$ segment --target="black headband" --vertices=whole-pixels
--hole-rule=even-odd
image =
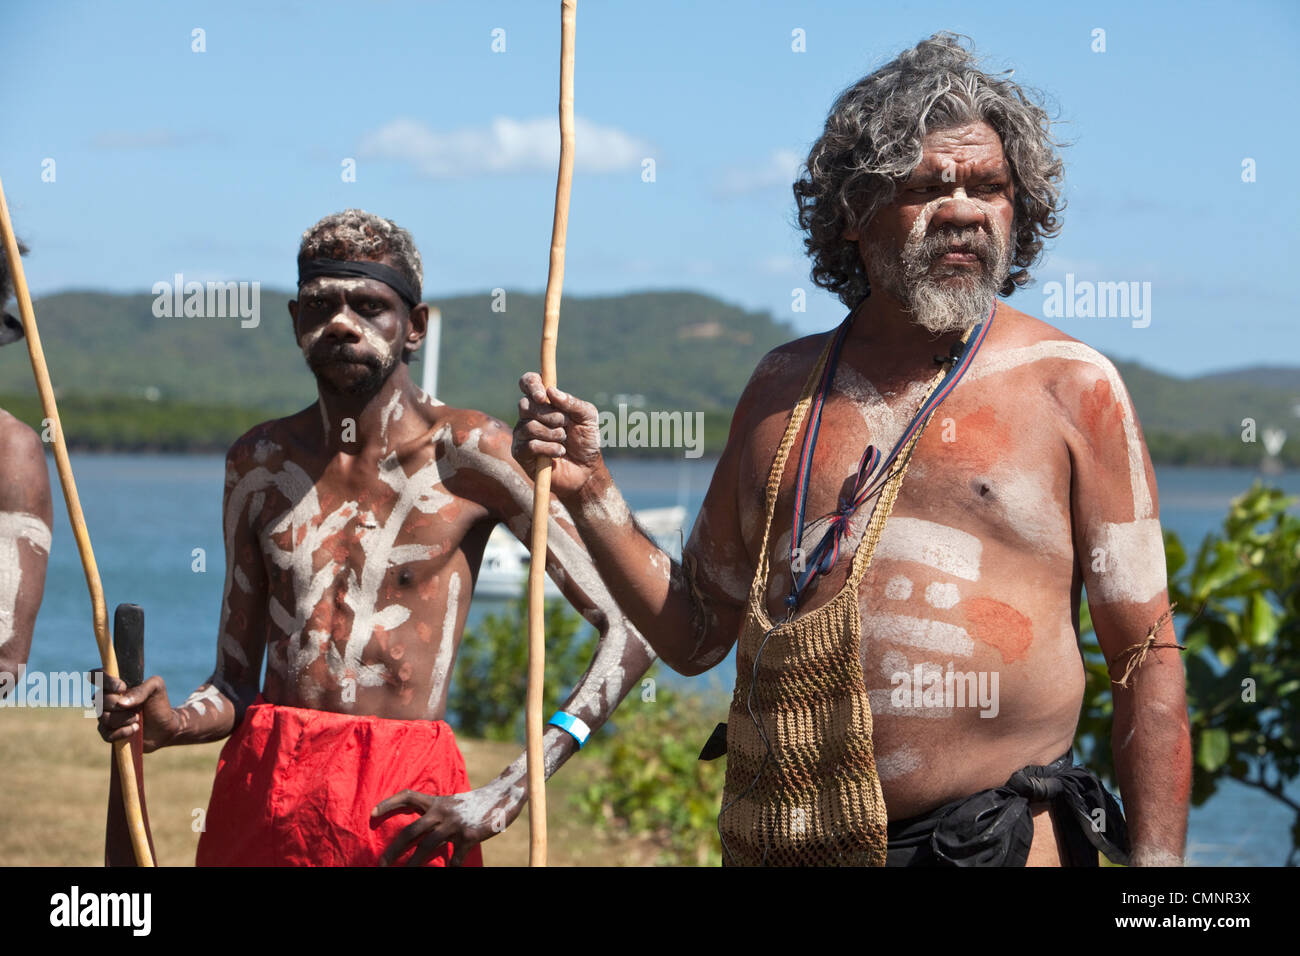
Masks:
[[[299,266],[298,283],[300,287],[309,280],[322,276],[339,277],[361,277],[375,279],[387,285],[395,291],[411,309],[421,302],[419,291],[409,279],[393,268],[376,262],[317,258],[308,260]]]

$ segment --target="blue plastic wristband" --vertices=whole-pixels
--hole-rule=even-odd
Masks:
[[[580,750],[589,737],[591,732],[589,726],[579,718],[562,711],[558,711],[549,719],[548,724],[556,726],[568,733],[576,740]]]

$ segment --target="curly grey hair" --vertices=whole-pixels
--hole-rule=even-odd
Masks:
[[[806,250],[813,260],[812,279],[853,308],[871,292],[857,243],[844,238],[845,231],[864,229],[879,209],[893,201],[898,187],[918,167],[923,155],[922,140],[930,132],[979,121],[987,122],[999,135],[1015,188],[1011,263],[1013,267],[999,291],[1004,297],[1030,280],[1028,269],[1041,255],[1044,239],[1059,234],[1064,203],[1059,192],[1063,166],[1050,133],[1051,118],[1018,84],[981,72],[971,51],[958,42],[967,38],[941,31],[841,92],[793,188]]]
[[[417,290],[422,290],[422,259],[410,233],[392,221],[358,209],[348,209],[325,217],[303,233],[298,256],[299,266],[311,258],[375,261],[392,256],[396,269],[412,282]]]

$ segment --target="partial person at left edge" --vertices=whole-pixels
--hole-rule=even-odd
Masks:
[[[30,652],[35,622],[43,593],[51,540],[52,504],[43,444],[34,430],[0,407],[0,700],[8,696],[21,680]],[[19,342],[24,336],[22,322],[6,312],[0,312],[0,347]],[[0,253],[0,309],[13,297],[13,284],[6,257]],[[19,361],[16,350],[4,353],[3,361]],[[28,249],[19,243],[20,252],[25,255]]]

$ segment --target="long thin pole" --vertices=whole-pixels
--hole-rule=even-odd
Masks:
[[[423,355],[422,382],[421,389],[432,398],[437,398],[438,390],[438,372],[440,349],[441,314],[439,308],[430,306]]]
[[[542,712],[545,642],[544,593],[551,473],[551,460],[542,458],[535,479],[529,588],[529,661],[526,709],[530,837],[530,866],[546,866],[547,855],[546,803]],[[574,86],[576,0],[561,0],[562,37],[559,112],[561,144],[541,346],[541,375],[545,386],[556,386],[556,351],[565,260],[565,248],[575,149]]]
[[[21,261],[3,189],[0,183],[0,227],[34,374],[46,420],[53,425],[55,459],[72,529],[75,536],[91,598],[94,630],[105,675],[118,677],[116,656],[110,639],[104,594],[74,479]],[[129,740],[118,740],[112,744],[122,789],[128,825],[137,863],[141,866],[154,866],[142,812]]]

